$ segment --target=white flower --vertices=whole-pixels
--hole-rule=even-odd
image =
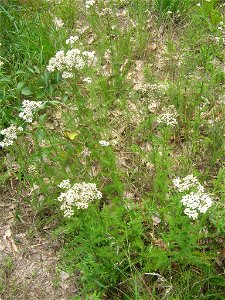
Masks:
[[[173,180],[172,181],[175,187],[179,188],[181,183],[181,179],[179,177]]]
[[[64,216],[67,217],[71,217],[73,214],[73,207],[77,207],[77,209],[84,209],[88,208],[90,202],[97,199],[101,199],[102,197],[102,193],[97,189],[96,184],[92,183],[77,183],[72,186],[71,186],[69,181],[67,180],[63,180],[59,186],[60,187],[67,189],[64,193],[63,191],[58,198],[58,201],[62,202],[61,208],[64,212]]]
[[[198,209],[201,213],[205,213],[209,208],[209,206],[210,208],[212,204],[212,200],[207,194],[203,193],[202,193],[200,198],[201,202],[198,208]]]
[[[186,206],[186,208],[184,211],[184,213],[188,209],[193,212],[195,211],[198,215],[198,212],[203,213],[205,213],[209,208],[212,204],[212,199],[205,193],[199,191],[195,193],[193,192],[182,197],[181,201],[184,206]]]
[[[170,126],[175,126],[177,125],[177,121],[176,119],[178,115],[174,106],[172,105],[165,108],[164,108],[162,112],[157,118],[157,123],[160,124],[164,124]]]
[[[96,2],[96,0],[86,0],[85,4],[85,8],[88,9],[93,6]]]
[[[63,27],[64,25],[64,23],[62,19],[56,17],[53,19],[53,23],[55,24],[57,30]]]
[[[50,59],[48,64],[47,69],[50,72],[54,72],[55,70],[67,72],[72,70],[73,68],[78,69],[82,69],[85,65],[85,61],[80,50],[76,48],[75,48],[66,52],[66,53],[62,50],[57,52],[55,56]],[[68,76],[68,72],[63,75]],[[65,77],[63,78],[67,78],[69,77]]]
[[[184,213],[190,218],[194,220],[198,218],[198,212],[194,211],[196,210],[192,210],[189,208],[185,208]]]
[[[49,61],[49,63],[47,67],[48,72],[54,72],[56,70],[62,70],[64,63],[65,58],[65,54],[63,50],[61,50],[56,53],[55,57],[52,57]]]
[[[190,192],[192,193],[183,196],[181,200],[181,201],[183,205],[188,207],[189,208],[194,210],[194,209],[198,208],[198,207],[200,204],[200,197],[199,193]]]
[[[183,192],[188,190],[193,187],[197,187],[198,190],[204,191],[204,187],[200,184],[197,178],[193,174],[189,174],[191,175],[188,175],[181,180],[179,177],[175,179],[172,181],[174,185],[178,190],[179,192]]]
[[[4,62],[0,60],[0,69],[4,64]]]
[[[190,217],[188,218],[197,219],[200,212],[201,213],[206,213],[206,212],[212,204],[212,200],[209,196],[209,195],[204,192],[204,188],[199,182],[197,178],[192,174],[185,176],[185,178],[181,179],[179,177],[173,180],[173,183],[180,193],[187,191],[189,192],[181,197],[181,203],[185,206],[184,213]]]
[[[98,142],[100,143],[99,144],[104,147],[105,147],[109,146],[109,142],[105,141],[106,140],[102,140]]]
[[[19,115],[18,116],[24,120],[24,121],[28,123],[32,123],[33,119],[33,111],[37,109],[42,107],[43,105],[44,104],[40,101],[38,102],[36,101],[24,100],[22,104],[23,111],[19,113]]]
[[[64,180],[57,186],[63,189],[67,189],[71,188],[70,180],[68,179],[69,180]]]
[[[71,44],[71,45],[75,43],[79,38],[78,36],[70,36],[70,38],[66,40],[66,44]]]
[[[92,83],[92,79],[89,77],[87,77],[83,79],[83,81],[89,84]]]
[[[199,3],[195,4],[199,7],[202,5]]]
[[[65,52],[66,51],[62,50],[58,51],[54,57],[50,58],[49,62],[47,66],[47,71],[50,72],[58,71],[63,72],[62,77],[65,78],[70,78],[74,75],[72,75],[72,71],[75,69],[79,70],[84,68],[85,66],[92,67],[97,62],[97,58],[95,56],[95,52],[93,51],[83,51],[83,53],[80,49],[76,48],[73,48]],[[91,78],[87,78],[87,82],[90,82]]]
[[[220,37],[214,37],[214,38],[217,44],[218,43],[220,42]]]
[[[7,128],[0,131],[0,134],[3,135],[4,135],[4,137],[3,141],[0,142],[0,146],[4,148],[5,147],[7,147],[13,144],[14,140],[18,139],[17,138],[17,135],[18,131],[23,131],[23,129],[22,127],[18,127],[12,124]]]
[[[65,71],[65,72],[62,73],[62,78],[67,79],[68,78],[72,78],[73,77],[73,73]]]

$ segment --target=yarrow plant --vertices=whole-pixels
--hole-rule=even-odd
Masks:
[[[174,185],[180,193],[187,192],[189,192],[187,194],[183,195],[181,199],[181,203],[185,206],[184,212],[189,218],[193,219],[197,219],[199,215],[199,213],[206,213],[206,211],[210,208],[212,204],[212,200],[209,195],[204,192],[204,188],[199,182],[197,178],[191,174],[183,178],[184,179],[177,178],[172,181]]]
[[[204,187],[200,184],[197,178],[192,174],[191,174],[189,175],[188,175],[182,179],[179,178],[179,177],[173,180],[173,181],[174,186],[179,190],[177,191],[182,192],[187,191],[192,188],[195,187],[199,190],[203,192],[204,191]]]
[[[12,124],[7,128],[0,131],[0,134],[3,135],[4,135],[4,137],[3,141],[0,142],[0,146],[4,148],[5,147],[7,147],[13,144],[13,143],[15,139],[16,141],[18,132],[24,131],[22,127],[17,127],[17,126]]]
[[[97,60],[95,56],[95,52],[93,51],[83,51],[83,53],[80,49],[76,48],[72,48],[74,49],[69,50],[66,52],[63,50],[58,51],[55,56],[50,59],[47,67],[47,71],[50,72],[59,71],[63,72],[62,75],[63,78],[71,78],[73,75],[72,71],[75,69],[78,70],[82,69],[86,66],[90,67],[94,65],[96,65],[95,64]]]
[[[168,126],[172,126],[173,127],[177,125],[177,117],[178,115],[174,106],[172,105],[171,105],[166,108],[164,108],[162,112],[157,118],[157,123],[160,124],[164,124]]]
[[[72,45],[80,38],[77,36],[70,36],[70,38],[66,40],[66,44],[71,44]]]
[[[85,3],[85,7],[86,9],[90,9],[90,7],[92,7],[96,2],[96,0],[86,0]]]
[[[87,77],[83,79],[83,83],[84,82],[88,84],[92,83],[92,79],[89,77]]]
[[[43,106],[43,102],[39,101],[39,102],[36,101],[24,100],[22,104],[23,111],[19,113],[19,117],[23,119],[24,121],[28,123],[32,123],[33,119],[33,114],[34,110],[35,110],[42,107]]]
[[[73,77],[73,73],[65,71],[62,73],[62,78],[66,79],[71,78]]]
[[[74,213],[73,208],[75,207],[78,209],[87,209],[89,205],[89,203],[95,200],[103,198],[102,197],[102,193],[97,189],[96,184],[92,183],[77,183],[72,186],[69,180],[63,180],[58,186],[61,188],[66,190],[65,192],[61,192],[60,196],[58,197],[58,201],[62,203],[61,207],[60,207],[64,212],[64,216],[70,218]]]

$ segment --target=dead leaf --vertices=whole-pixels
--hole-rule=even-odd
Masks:
[[[163,240],[155,238],[155,237],[153,233],[150,233],[150,235],[152,238],[153,244],[156,246],[165,250],[167,249],[167,245],[166,244]]]
[[[64,271],[61,271],[60,273],[60,277],[61,281],[67,281],[65,280],[69,279],[70,275]]]
[[[155,225],[155,226],[161,223],[161,219],[156,215],[154,215],[151,217],[153,221],[153,225]]]
[[[95,39],[93,35],[90,35],[88,39],[88,44],[91,45],[94,41]]]
[[[156,43],[152,43],[149,47],[150,50],[155,51],[157,50],[157,44]]]
[[[10,251],[11,253],[12,251],[13,255],[14,257],[18,251],[18,249],[13,239],[11,238],[12,234],[11,230],[10,228],[6,230],[4,235],[3,238],[5,241],[6,245]]]
[[[128,59],[126,59],[122,66],[120,68],[120,72],[122,72],[125,68],[128,63]]]

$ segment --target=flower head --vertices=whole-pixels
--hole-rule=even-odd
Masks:
[[[109,146],[109,142],[104,140],[100,140],[102,141],[99,141],[99,144],[104,147],[105,147]]]
[[[87,9],[91,9],[89,8],[92,7],[96,2],[96,0],[86,0],[85,4],[85,8]]]
[[[71,44],[72,45],[80,38],[77,36],[70,36],[70,38],[66,40],[66,44]]]
[[[177,119],[176,119],[178,115],[174,106],[172,105],[168,107],[163,109],[162,113],[157,117],[157,123],[160,124],[164,124],[168,126],[172,126],[173,127],[177,125]]]
[[[61,188],[66,189],[66,191],[61,193],[59,197],[58,198],[58,202],[59,200],[62,204],[60,209],[64,211],[64,216],[67,217],[71,217],[73,214],[73,207],[76,207],[78,209],[87,209],[89,205],[89,203],[96,199],[101,199],[102,197],[102,193],[97,189],[96,184],[92,183],[77,183],[72,186],[71,185],[69,180],[63,180],[58,186]]]
[[[89,84],[92,83],[92,79],[89,77],[87,77],[83,79],[83,82],[85,82]]]
[[[0,146],[3,147],[7,147],[13,144],[14,140],[18,139],[17,138],[17,135],[19,131],[23,131],[23,129],[22,127],[18,127],[12,124],[7,128],[0,131],[0,134],[3,135],[4,135],[4,139],[0,142]]]
[[[182,192],[187,192],[186,194],[182,196],[181,201],[181,202],[185,208],[184,212],[189,218],[196,219],[198,218],[199,213],[205,213],[209,209],[212,204],[212,200],[209,195],[204,192],[204,188],[199,182],[197,178],[192,174],[190,174],[183,178],[184,179],[177,178],[173,180],[173,185],[177,188],[179,192],[184,193]]]
[[[36,101],[24,100],[22,104],[23,111],[19,113],[19,117],[23,119],[24,121],[28,123],[32,123],[33,119],[33,111],[37,109],[42,107],[43,105],[44,104],[40,101],[38,102]]]
[[[200,184],[197,178],[193,174],[189,174],[191,175],[188,175],[182,179],[179,178],[179,177],[173,180],[174,187],[175,186],[178,190],[179,192],[183,192],[188,190],[194,187],[198,189],[199,190],[204,191],[204,187]]]
[[[62,78],[66,79],[71,78],[73,77],[73,73],[65,71],[62,73]]]

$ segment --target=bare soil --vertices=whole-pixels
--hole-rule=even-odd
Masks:
[[[22,203],[12,186],[12,191],[8,191],[0,190],[0,300],[35,300],[66,300],[77,294],[76,284],[72,283],[72,278],[65,272],[57,269],[59,259],[57,252],[57,241],[52,238],[50,232],[47,232],[43,235],[34,230],[35,234],[30,235],[34,225],[32,222],[32,213],[27,205]],[[22,220],[19,221],[15,218],[18,207],[18,202],[23,211]]]

